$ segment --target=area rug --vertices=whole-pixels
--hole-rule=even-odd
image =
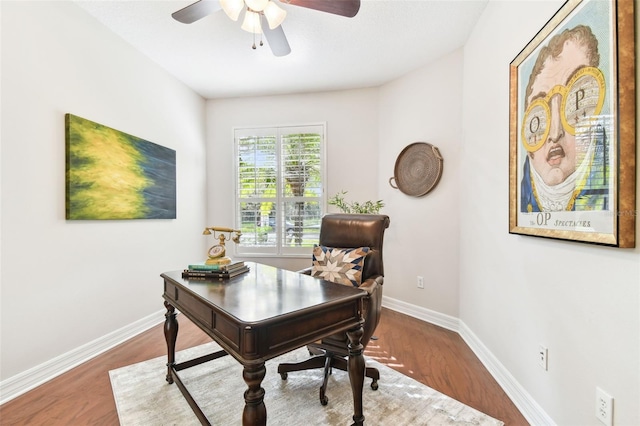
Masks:
[[[351,390],[347,373],[334,368],[327,390],[328,405],[322,406],[319,401],[319,387],[322,382],[322,371],[318,369],[289,373],[286,381],[276,372],[279,362],[292,362],[305,359],[309,356],[305,347],[266,362],[267,373],[262,385],[265,390],[265,401],[268,425],[279,426],[299,425],[316,426],[350,425],[353,412]],[[367,365],[377,367],[380,371],[379,390],[373,391],[370,387],[370,379],[366,379],[363,396],[364,425],[392,425],[397,426],[414,425],[504,425],[501,422],[438,392],[371,359],[367,359]],[[175,384],[170,385],[165,381],[166,357],[161,357],[109,372],[121,426],[166,425],[199,425],[200,423]],[[247,387],[242,377],[242,366],[231,355],[178,372],[187,388],[213,425],[240,425],[244,403],[243,394]],[[181,362],[220,349],[214,342],[176,353],[176,361]]]

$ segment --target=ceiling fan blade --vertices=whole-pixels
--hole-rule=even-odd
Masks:
[[[221,9],[222,8],[218,0],[200,0],[175,12],[171,15],[174,19],[182,23],[189,24],[205,17]]]
[[[347,17],[353,17],[358,13],[360,6],[360,0],[280,0],[285,3],[321,11]]]
[[[282,25],[280,25],[274,29],[270,29],[267,21],[264,15],[261,15],[261,22],[262,30],[268,43],[271,50],[274,55],[279,57],[288,55],[291,51],[288,41],[285,35],[283,30]]]

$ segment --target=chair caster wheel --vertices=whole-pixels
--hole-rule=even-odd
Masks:
[[[320,398],[320,402],[322,406],[326,406],[328,403],[328,398],[325,396],[321,396]]]
[[[284,373],[280,373],[281,378],[282,380],[286,380],[288,377],[288,373],[286,372],[282,372]]]
[[[378,391],[378,383],[375,379],[373,382],[372,380],[371,386],[370,384],[372,390],[376,391],[377,389]]]

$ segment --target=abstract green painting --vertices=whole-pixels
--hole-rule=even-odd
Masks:
[[[71,114],[65,114],[66,165],[66,220],[145,219],[176,219],[176,151]]]

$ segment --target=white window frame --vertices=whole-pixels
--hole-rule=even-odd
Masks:
[[[326,196],[326,156],[327,138],[326,123],[309,123],[305,124],[269,126],[241,127],[233,128],[233,172],[234,198],[233,207],[234,229],[240,229],[241,225],[239,217],[241,199],[238,192],[239,184],[238,180],[239,176],[238,158],[239,156],[238,139],[249,136],[276,136],[277,177],[278,181],[276,199],[269,199],[281,207],[283,201],[282,188],[282,155],[281,136],[286,134],[309,133],[321,133],[320,154],[320,169],[322,189],[320,199],[315,197],[306,199],[319,201],[320,210],[320,218],[327,211]],[[282,227],[277,227],[276,236],[276,245],[272,247],[246,246],[235,244],[234,249],[236,255],[244,257],[309,257],[313,247],[287,247],[282,244]]]

